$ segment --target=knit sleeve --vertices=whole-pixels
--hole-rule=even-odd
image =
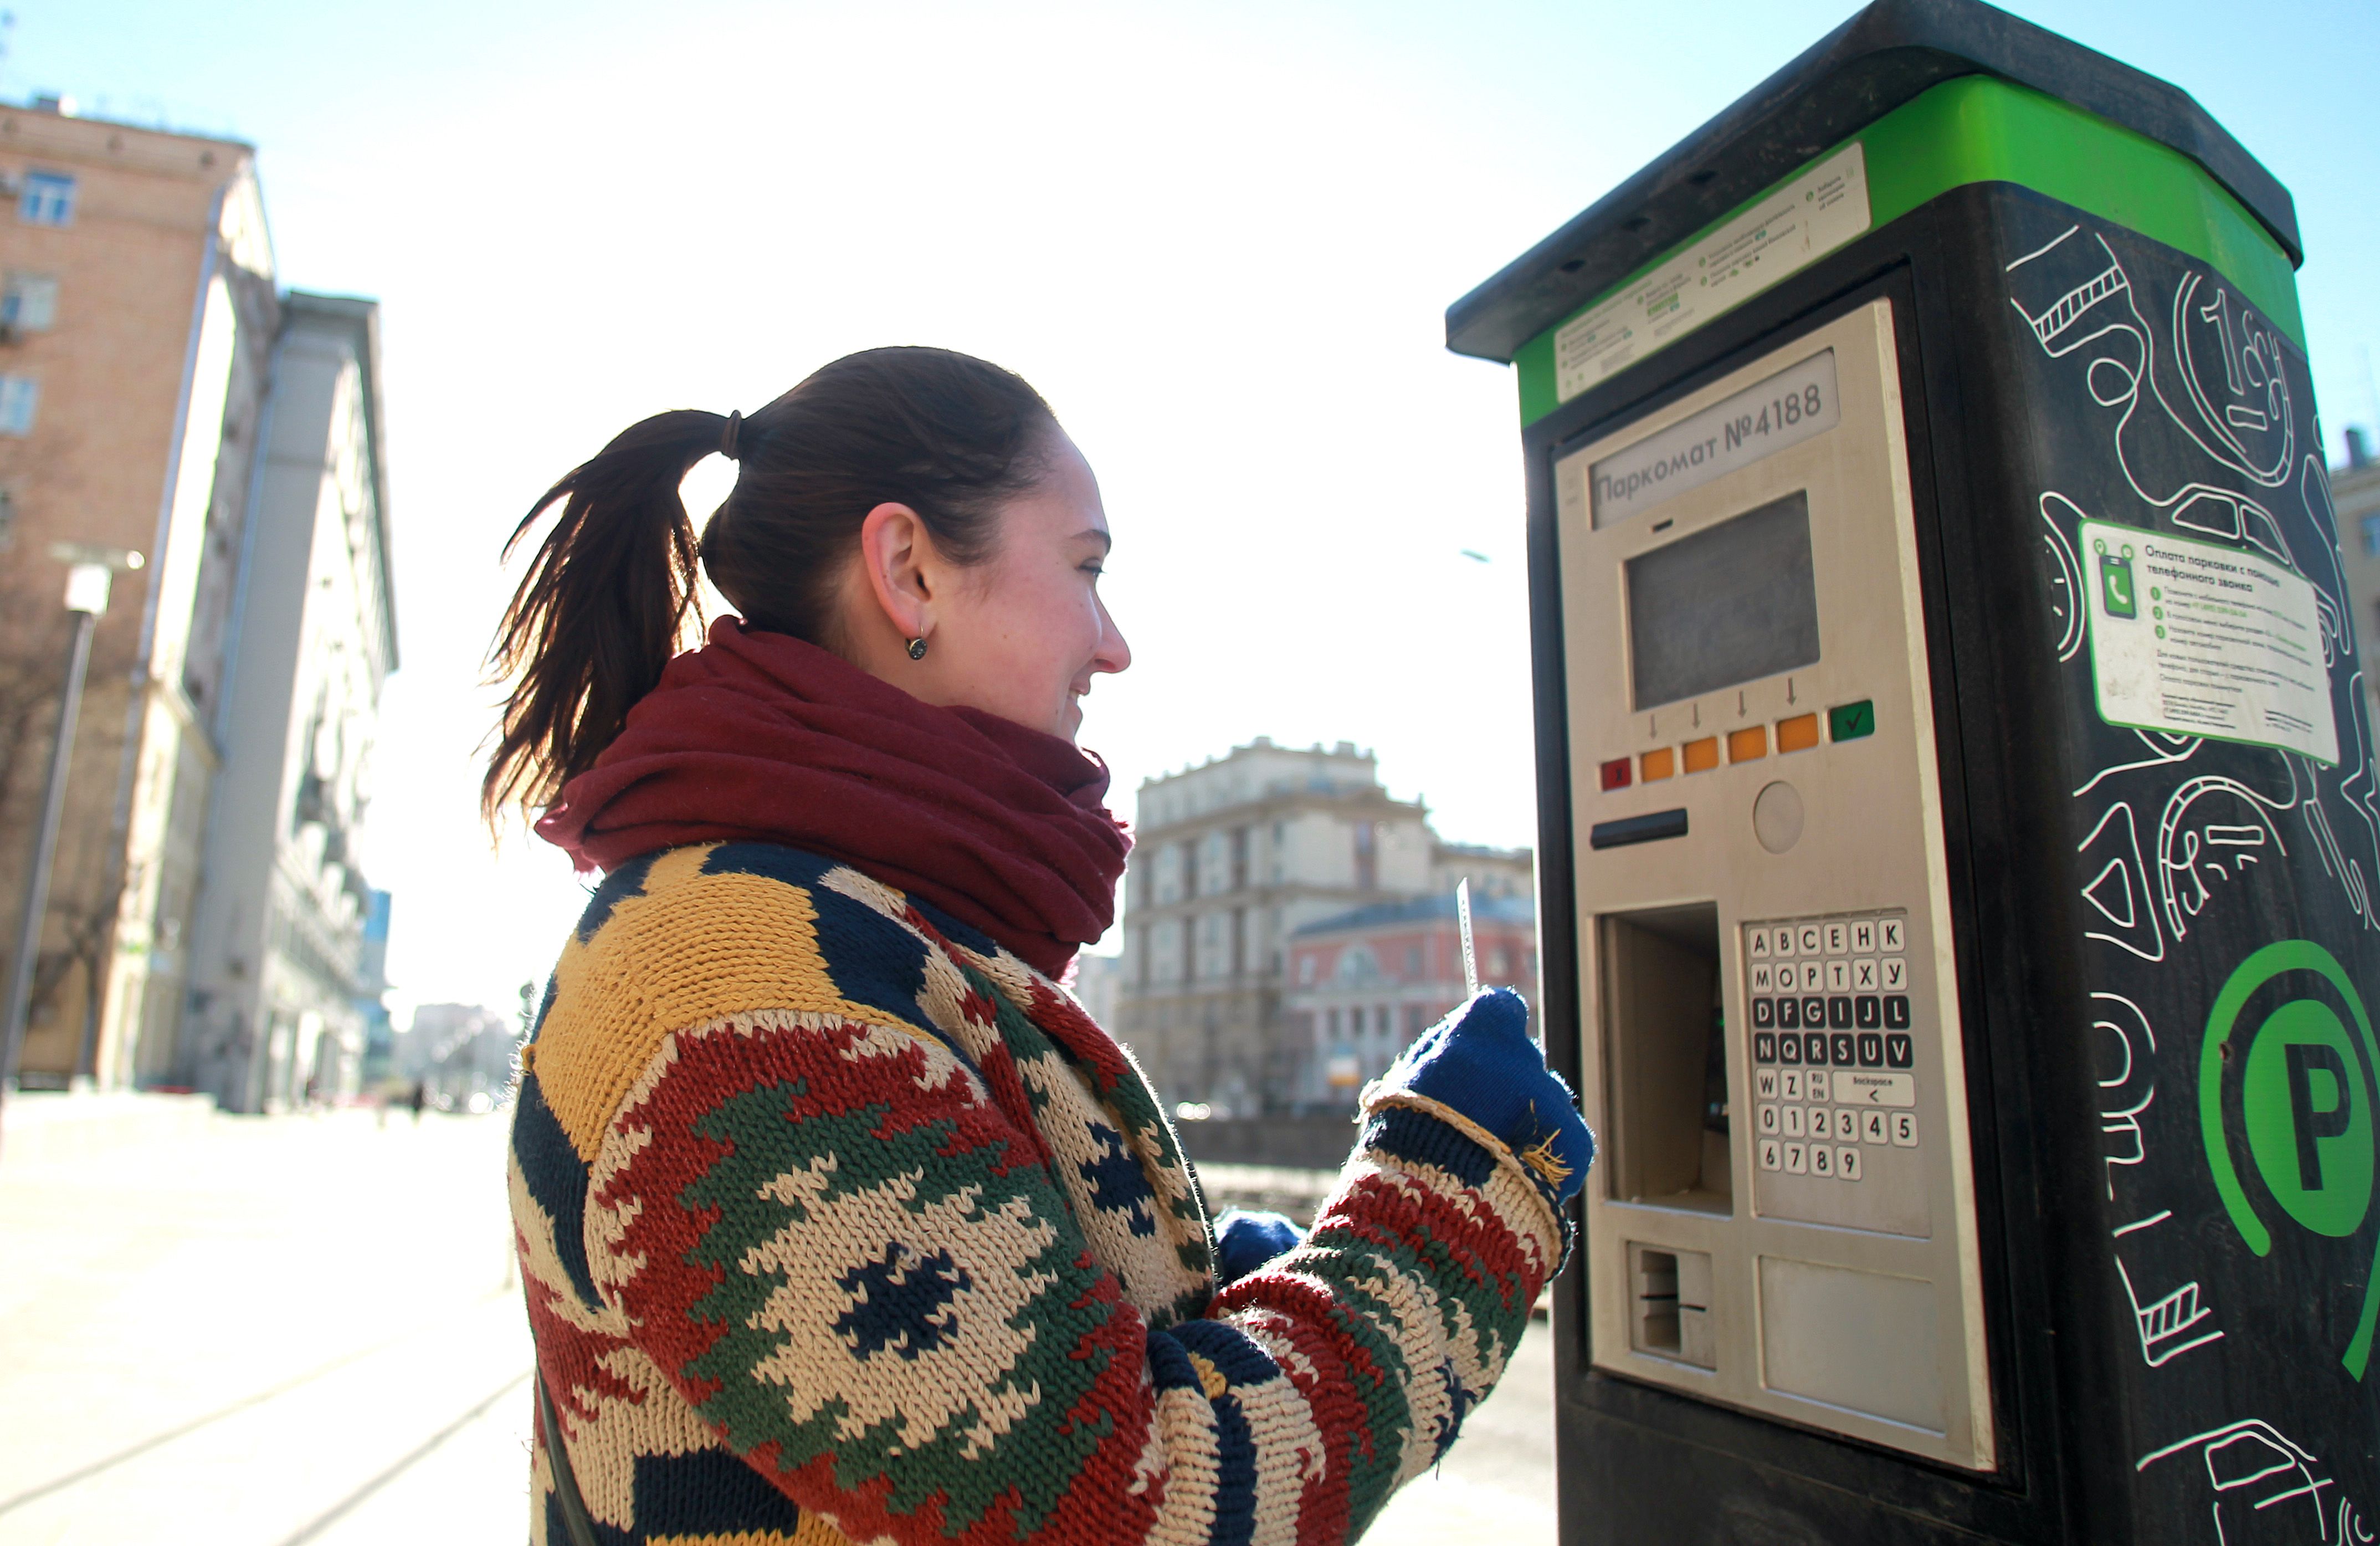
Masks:
[[[941,1039],[898,1021],[817,1013],[754,1013],[674,1033],[625,1095],[602,1138],[584,1213],[590,1280],[632,1339],[716,1437],[778,1491],[858,1541],[1211,1542],[1352,1540],[1400,1482],[1430,1466],[1499,1376],[1562,1245],[1560,1225],[1502,1145],[1405,1108],[1378,1111],[1305,1244],[1217,1296],[1205,1317],[1153,1329],[1095,1256],[1036,1137],[1007,1119],[978,1069]]]

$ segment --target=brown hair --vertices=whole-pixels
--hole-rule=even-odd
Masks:
[[[674,654],[701,567],[749,625],[838,648],[832,597],[867,512],[888,501],[915,509],[942,553],[959,565],[979,564],[994,552],[1000,506],[1040,479],[1056,420],[1041,397],[1016,374],[965,354],[928,347],[883,347],[834,360],[745,420],[698,410],[665,411],[632,426],[542,494],[504,546],[506,558],[555,503],[563,505],[501,621],[489,660],[500,679],[512,679],[482,792],[483,815],[550,805],[567,780],[591,766]],[[735,487],[698,538],[678,490],[695,463],[723,450],[740,462]]]

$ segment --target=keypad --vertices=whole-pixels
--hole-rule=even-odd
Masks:
[[[1855,1184],[1864,1181],[1877,1151],[1920,1148],[1906,915],[1892,914],[1748,924],[1744,936],[1755,1102],[1755,1161],[1763,1171]]]

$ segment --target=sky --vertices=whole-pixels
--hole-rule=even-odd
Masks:
[[[512,582],[496,551],[538,493],[632,421],[669,408],[752,410],[839,354],[885,343],[933,343],[994,359],[1037,384],[1097,469],[1118,542],[1103,588],[1136,660],[1090,695],[1082,742],[1107,757],[1123,815],[1141,783],[1251,740],[1358,742],[1399,797],[1426,798],[1445,837],[1514,846],[1535,837],[1521,474],[1511,372],[1443,350],[1443,309],[1840,23],[1853,7],[1808,0],[1640,6],[1521,3],[811,4],[420,1],[399,7],[301,0],[18,0],[0,96],[64,91],[86,113],[253,142],[284,284],[381,300],[401,670],[388,681],[364,868],[393,894],[392,1004],[457,1000],[510,1008],[521,982],[543,977],[584,893],[563,858],[516,829],[496,846],[476,819],[480,745],[494,716],[480,662]],[[2298,274],[2319,401],[2334,458],[2345,423],[2380,424],[2375,8],[2368,1],[2039,0],[2016,13],[2184,87],[2293,190],[2308,261]],[[723,496],[732,468],[713,457],[687,480],[698,520]]]

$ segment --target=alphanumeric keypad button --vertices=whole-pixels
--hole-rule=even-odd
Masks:
[[[1782,1030],[1798,1030],[1801,1026],[1801,1001],[1797,998],[1787,997],[1777,1000],[1775,1006],[1776,1026]]]
[[[1883,1036],[1876,1032],[1864,1032],[1857,1037],[1857,1052],[1859,1065],[1864,1067],[1877,1067],[1883,1065],[1885,1052]]]
[[[1882,1026],[1882,1006],[1880,998],[1873,993],[1854,997],[1854,1024],[1860,1029],[1874,1029]]]
[[[1884,998],[1885,1029],[1897,1030],[1909,1029],[1912,1023],[1910,1001],[1906,994],[1891,994]]]
[[[1885,1062],[1888,1067],[1904,1069],[1913,1065],[1913,1038],[1906,1032],[1887,1034],[1884,1038]]]
[[[1757,997],[1752,1000],[1752,1022],[1755,1029],[1773,1028],[1776,1022],[1775,1000],[1766,997]]]
[[[1777,1038],[1778,1060],[1781,1065],[1797,1065],[1802,1063],[1803,1039],[1797,1031],[1780,1031]]]
[[[1804,1028],[1822,1028],[1827,1024],[1825,1002],[1823,996],[1810,995],[1802,999],[1802,1017]]]
[[[1831,1033],[1829,1040],[1830,1061],[1837,1066],[1849,1066],[1852,1065],[1855,1055],[1855,1034],[1847,1030]]]
[[[1803,1050],[1805,1061],[1812,1065],[1824,1066],[1828,1061],[1828,1042],[1827,1035],[1821,1030],[1805,1030],[1803,1038]]]
[[[1836,995],[1828,1000],[1828,1026],[1834,1029],[1848,1029],[1853,1025],[1853,1010],[1851,999],[1847,996]]]
[[[1777,1060],[1777,1038],[1773,1032],[1760,1031],[1754,1034],[1754,1053],[1756,1064],[1774,1064]]]

